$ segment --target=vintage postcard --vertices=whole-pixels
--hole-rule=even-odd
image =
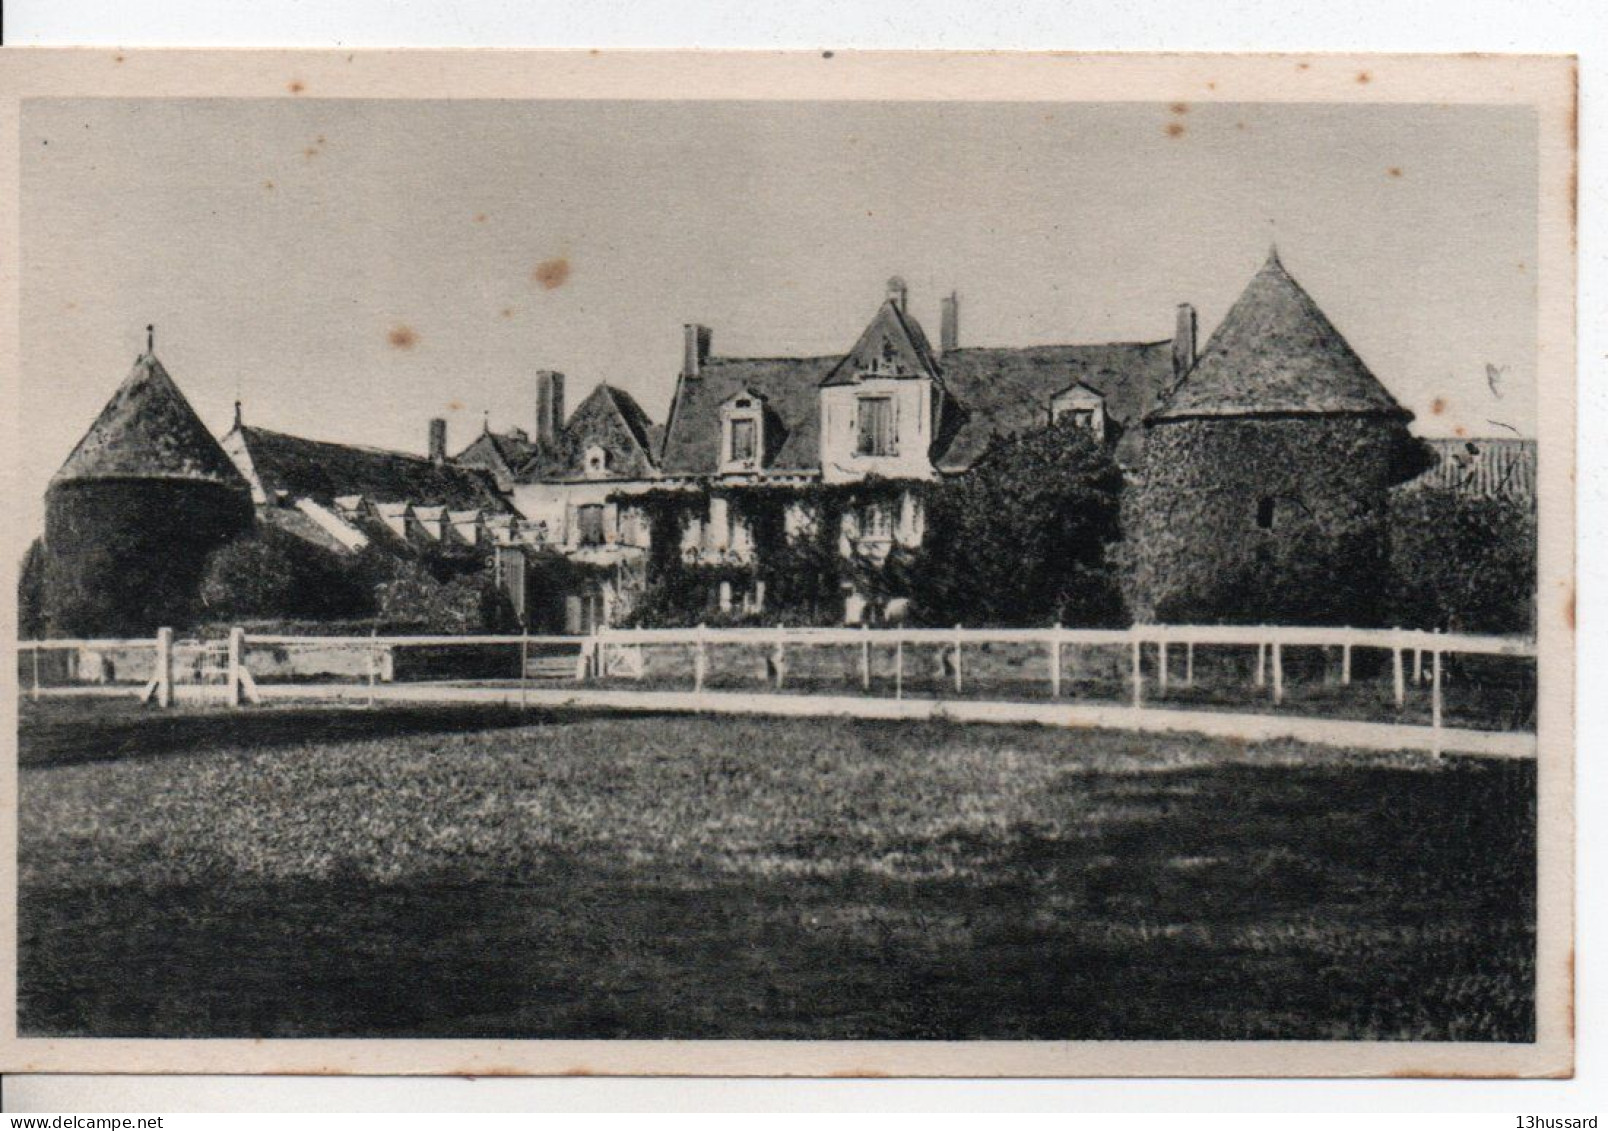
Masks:
[[[0,1067],[9,1071],[525,1074],[1567,1076],[1573,1065],[1574,61],[1560,57],[34,50],[0,53],[4,450],[4,821]]]

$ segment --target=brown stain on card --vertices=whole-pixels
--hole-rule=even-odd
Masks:
[[[302,93],[305,89],[305,85],[302,80],[296,79],[287,84],[287,89],[291,94],[296,95]]]
[[[546,290],[554,290],[564,285],[570,276],[571,266],[566,256],[542,261],[532,272],[532,280]]]
[[[1359,84],[1367,84],[1372,81],[1372,77],[1369,71],[1360,71],[1356,76],[1355,81]]]
[[[1431,403],[1431,412],[1436,415],[1444,414],[1447,404],[1443,397],[1435,397]]]
[[[1165,133],[1170,137],[1176,138],[1184,135],[1185,131],[1185,127],[1180,123],[1176,122],[1171,122],[1165,128]]]
[[[1183,115],[1188,113],[1190,108],[1188,104],[1184,102],[1173,102],[1169,108],[1171,113],[1178,115]]]
[[[392,347],[402,350],[411,350],[418,344],[419,336],[415,330],[406,324],[400,324],[391,328],[387,335],[387,341]]]
[[[1387,174],[1392,178],[1399,178],[1403,176],[1402,168],[1393,166],[1387,170]]]
[[[1576,597],[1572,586],[1571,590],[1565,601],[1563,608],[1564,619],[1572,633],[1576,629]]]

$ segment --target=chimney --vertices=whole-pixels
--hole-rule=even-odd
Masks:
[[[557,371],[542,370],[537,372],[537,410],[536,433],[537,443],[543,446],[550,446],[556,443],[558,435],[565,422],[564,375]]]
[[[908,294],[908,286],[902,277],[894,276],[888,280],[886,288],[886,296],[888,301],[893,303],[901,313],[905,313]]]
[[[703,366],[709,358],[712,336],[711,330],[707,327],[695,324],[685,324],[684,329],[684,357],[682,375],[689,378],[699,377]]]
[[[446,420],[442,418],[432,418],[429,423],[429,456],[432,462],[439,465],[445,462],[446,458],[447,424]]]
[[[941,305],[940,354],[948,354],[958,349],[958,295],[953,292],[943,299]]]
[[[1172,351],[1173,372],[1175,379],[1182,379],[1194,365],[1196,358],[1196,343],[1197,325],[1196,312],[1192,305],[1185,303],[1177,307],[1176,325]]]

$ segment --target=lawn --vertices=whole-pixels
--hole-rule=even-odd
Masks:
[[[22,1035],[863,1038],[1533,1039],[1535,781],[1534,764],[1344,752],[1284,742],[1248,746],[1198,738],[979,726],[396,708],[149,712],[116,703],[23,704],[20,794],[19,1028]]]

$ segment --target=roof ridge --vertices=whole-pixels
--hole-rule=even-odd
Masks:
[[[379,455],[410,460],[427,464],[435,464],[430,456],[396,449],[382,448],[377,446],[317,438],[265,428],[257,425],[244,425],[240,425],[241,431],[250,431],[293,440],[303,443],[335,447],[362,452],[373,455]],[[478,469],[463,468],[467,471],[473,471]]]

